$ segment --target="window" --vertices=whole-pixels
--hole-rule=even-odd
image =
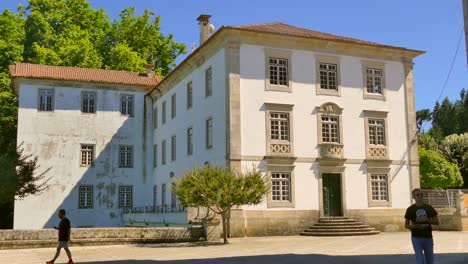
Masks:
[[[176,193],[175,193],[173,188],[171,188],[171,208],[174,210],[177,206],[178,202],[177,201],[177,197]],[[173,185],[175,184],[172,184],[172,187],[174,187]]]
[[[212,69],[211,67],[207,69],[205,73],[205,96],[208,97],[212,95]]]
[[[272,172],[271,175],[272,197],[272,201],[286,201],[290,202],[291,200],[291,174],[286,172]]]
[[[212,118],[210,118],[206,120],[206,147],[207,149],[211,149],[213,146],[213,122]]]
[[[171,97],[171,117],[172,119],[176,117],[176,94],[173,94]]]
[[[156,106],[153,111],[153,128],[156,129],[158,128],[158,109]]]
[[[54,103],[53,105],[54,99],[54,90],[52,89],[39,89],[38,108],[39,111],[53,111],[54,109]]]
[[[175,135],[171,137],[171,161],[175,161],[176,159],[176,137]]]
[[[133,167],[133,146],[119,146],[119,167],[125,167],[129,168]]]
[[[133,205],[133,186],[119,186],[119,207],[122,208],[131,208]]]
[[[288,141],[289,141],[289,113],[279,112],[270,112],[270,128],[271,140]]]
[[[83,92],[82,95],[82,101],[81,108],[83,113],[95,113],[96,111],[96,93],[94,92]]]
[[[163,140],[161,144],[162,148],[162,155],[161,153],[162,159],[162,164],[165,165],[166,163],[166,140]]]
[[[380,96],[383,92],[382,87],[382,70],[380,69],[370,68],[366,68],[366,81],[367,93],[376,94],[380,94]]]
[[[187,131],[187,155],[189,156],[193,154],[193,128],[188,128]]]
[[[187,109],[188,109],[192,108],[193,102],[193,83],[191,82],[190,81],[187,85]]]
[[[122,95],[121,98],[121,108],[120,110],[122,115],[134,116],[134,96],[132,95]]]
[[[385,100],[385,63],[374,61],[362,61],[363,77],[363,83],[364,85],[363,89],[364,99],[370,99]]]
[[[335,64],[324,63],[320,63],[320,88],[323,89],[334,90],[338,90],[337,77],[337,65]]]
[[[340,143],[339,121],[339,118],[336,116],[329,116],[323,115],[322,117],[321,115],[322,127],[322,142],[325,143]]]
[[[80,186],[79,189],[79,206],[78,208],[82,209],[89,208],[93,208],[93,186]]]
[[[155,168],[157,167],[158,155],[157,156],[158,152],[158,146],[156,143],[153,147],[153,167]]]
[[[84,144],[82,144],[81,147],[81,166],[91,166],[93,165],[94,157],[94,145]]]
[[[166,102],[165,100],[162,104],[162,124],[165,124],[166,122]]]
[[[374,145],[386,145],[385,138],[385,120],[383,119],[370,119],[369,117],[368,121],[369,131],[369,144]]]
[[[288,77],[288,60],[284,58],[278,58],[270,57],[269,60],[269,78],[270,84],[288,86],[289,82]]]
[[[165,208],[167,204],[166,203],[166,184],[164,183],[163,185],[162,183],[161,199],[161,204],[164,210],[164,208]]]
[[[372,174],[371,177],[372,200],[377,201],[387,201],[388,199],[388,191],[387,184],[388,186],[387,175],[385,174]]]
[[[158,187],[159,186],[155,185],[153,187],[153,204],[154,208],[156,208],[158,204]]]

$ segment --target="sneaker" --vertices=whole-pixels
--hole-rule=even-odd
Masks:
[[[46,261],[46,264],[54,264],[54,261],[50,260],[52,261]]]
[[[71,260],[70,260],[66,263],[69,264],[73,264],[75,263]]]

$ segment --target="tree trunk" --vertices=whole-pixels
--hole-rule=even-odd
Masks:
[[[230,238],[231,238],[230,231],[230,225],[231,213],[231,209],[229,209],[227,213],[227,237]]]
[[[223,230],[223,242],[224,244],[228,244],[229,242],[228,243],[227,232],[227,212],[222,212],[221,214]]]

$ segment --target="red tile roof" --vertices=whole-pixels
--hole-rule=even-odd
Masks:
[[[383,47],[395,49],[400,49],[422,53],[424,51],[412,50],[400,47],[393,46],[367,41],[346,37],[325,33],[320,32],[298,27],[293,26],[278,22],[273,23],[259,24],[255,24],[240,26],[224,26],[223,28],[265,33],[289,36],[306,38],[317,39],[340,42],[363,45],[379,47]]]
[[[18,77],[38,79],[44,79],[87,82],[96,83],[119,84],[143,86],[149,89],[155,87],[160,81],[160,77],[149,77],[140,73],[124,71],[118,71],[98,69],[82,68],[76,67],[54,66],[25,63],[17,63],[10,66],[10,75],[13,77]]]

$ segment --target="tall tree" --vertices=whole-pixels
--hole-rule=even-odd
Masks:
[[[424,123],[432,120],[432,114],[429,109],[423,109],[416,112],[416,122],[418,131],[419,133],[423,132],[421,131],[423,127]]]
[[[437,103],[434,109],[433,114],[433,127],[435,130],[440,129],[443,137],[456,133],[458,129],[458,123],[456,119],[456,114],[454,106],[446,96],[441,105]]]
[[[446,137],[442,142],[441,146],[441,150],[446,159],[453,163],[457,165],[460,171],[465,183],[465,187],[468,187],[468,133],[458,135],[454,134]]]

